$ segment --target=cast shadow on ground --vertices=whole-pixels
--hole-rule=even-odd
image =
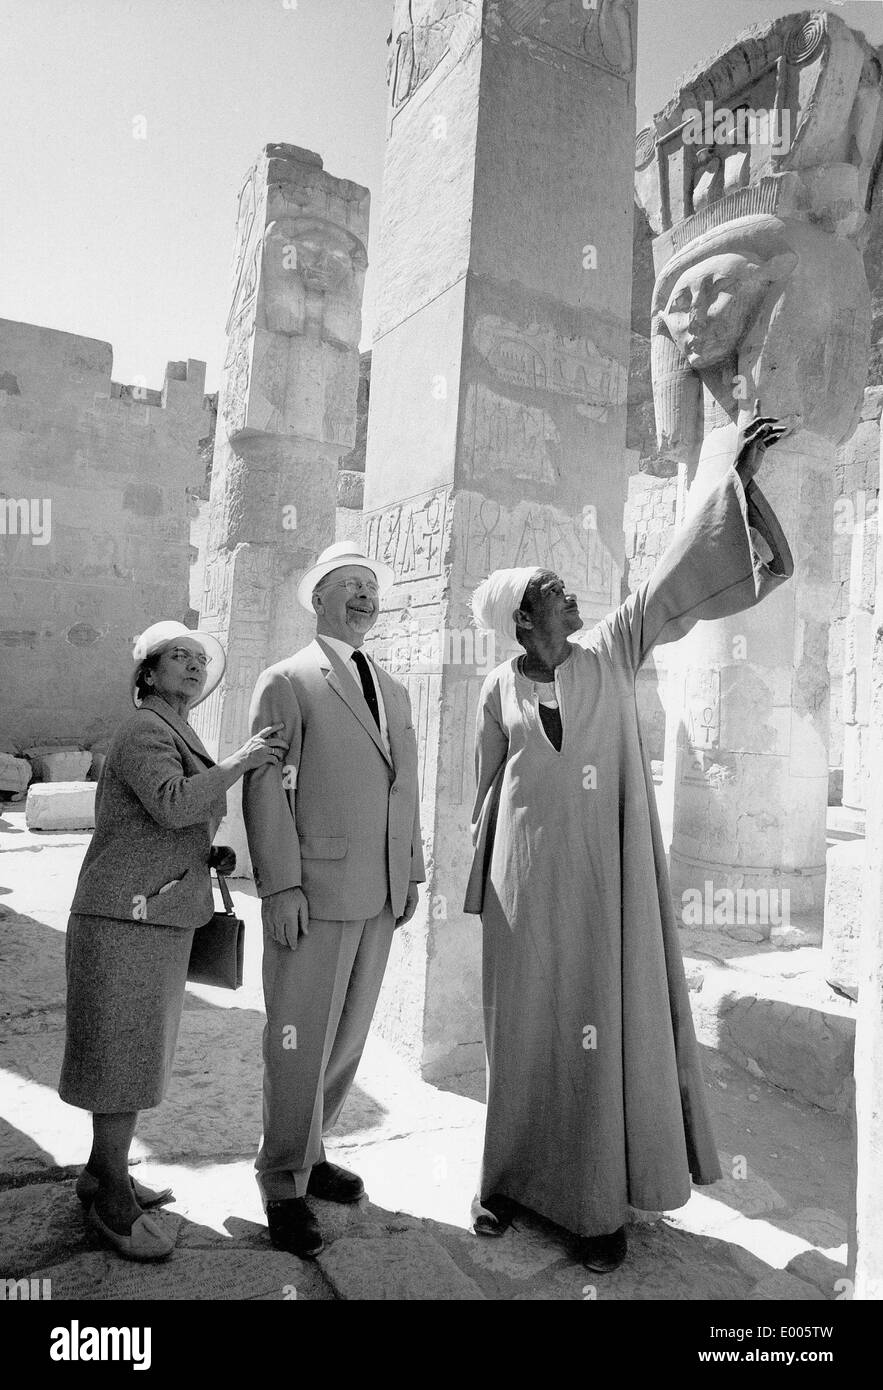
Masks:
[[[219,1006],[187,993],[172,1082],[163,1105],[142,1115],[137,1134],[141,1149],[161,1164],[185,1163],[188,1167],[240,1162],[253,1156],[261,1126],[261,1035],[265,1021],[261,1009]],[[55,1092],[63,1047],[64,935],[35,919],[7,912],[0,921],[0,963],[4,968],[4,1038],[0,1064],[7,1071]],[[483,1288],[499,1275],[501,1289],[508,1288],[506,1240],[514,1253],[516,1269],[529,1270],[539,1258],[535,1250],[555,1229],[528,1213],[503,1242],[482,1242],[459,1228],[366,1206],[373,1226],[395,1223],[430,1233],[467,1272],[478,1262]],[[694,1287],[690,1264],[700,1255],[710,1258],[713,1288],[743,1287],[745,1265],[755,1258],[740,1250],[737,1258],[726,1241],[676,1230],[663,1224],[654,1228],[636,1228],[633,1244],[638,1254],[648,1243],[679,1269],[676,1279]],[[30,1134],[17,1113],[0,1132],[0,1182],[8,1189],[31,1173],[30,1200],[38,1205],[58,1183],[50,1181],[59,1158],[48,1150],[37,1123]],[[387,1111],[376,1099],[355,1085],[334,1134],[338,1137],[380,1126]],[[226,1220],[228,1234],[208,1233],[216,1245],[270,1248],[262,1228],[232,1212]],[[646,1293],[608,1294],[628,1298],[745,1297],[745,1293],[662,1292],[662,1284],[676,1276],[657,1272],[650,1258],[640,1278]],[[731,1153],[746,1152],[751,1169],[762,1173],[768,1133],[743,1140],[728,1136],[725,1143]],[[765,1221],[813,1241],[811,1230],[795,1226],[791,1216],[773,1211],[762,1215]],[[366,1217],[322,1204],[331,1223]],[[576,1276],[573,1271],[564,1278],[563,1291],[536,1297],[589,1297],[567,1292]],[[803,1138],[804,1119],[799,1113],[791,1117],[795,1148]],[[62,1215],[60,1231],[67,1233],[57,1248],[78,1237]],[[463,1094],[483,1101],[483,1086],[476,1092],[477,1073]],[[759,1279],[770,1268],[757,1259],[753,1272]],[[622,1287],[614,1274],[603,1283],[609,1291]],[[736,1087],[732,1082],[724,1104],[733,1108]],[[84,1155],[65,1155],[65,1165],[83,1161]],[[37,1095],[38,1107],[62,1102]],[[185,1230],[205,1231],[181,1216]],[[709,1197],[717,1197],[714,1186],[702,1189]],[[10,990],[6,965],[14,965]],[[565,1250],[556,1259],[569,1263]],[[486,1296],[518,1297],[506,1292]],[[754,1084],[742,1073],[743,1085]]]
[[[350,1207],[312,1201],[327,1247],[314,1263],[272,1250],[265,1226],[231,1211],[221,1218],[223,1230],[205,1226],[171,1210],[162,1213],[162,1224],[177,1239],[173,1259],[159,1266],[135,1265],[110,1252],[86,1225],[70,1179],[19,1190],[11,1224],[13,1248],[0,1264],[3,1277],[52,1277],[53,1301],[128,1298],[240,1299],[290,1297],[292,1288],[303,1298],[391,1299],[586,1300],[708,1300],[742,1301],[774,1271],[763,1261],[714,1237],[692,1235],[660,1223],[655,1226],[631,1225],[629,1258],[622,1268],[609,1276],[590,1273],[578,1262],[573,1236],[519,1208],[512,1229],[500,1240],[481,1239],[461,1227],[376,1206],[367,1198]]]
[[[52,1154],[49,1136],[61,1133],[71,1112],[56,1095],[64,1048],[65,936],[36,919],[0,908],[0,970],[4,979],[0,999],[0,1071],[6,1073],[5,1128],[0,1131],[0,1180],[29,1171],[38,1174],[53,1164],[85,1160],[86,1155]],[[203,1163],[254,1156],[261,1132],[262,1037],[266,1017],[260,1008],[216,1005],[187,990],[171,1082],[162,1105],[141,1114],[135,1141],[160,1162],[173,1162],[178,1156]],[[334,1135],[378,1128],[386,1115],[385,1107],[355,1084]],[[34,1090],[22,1089],[17,1079],[30,1083]]]

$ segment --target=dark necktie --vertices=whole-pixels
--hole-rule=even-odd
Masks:
[[[379,731],[380,729],[380,717],[377,696],[367,657],[359,650],[354,650],[351,659],[355,664],[358,671],[364,696]]]

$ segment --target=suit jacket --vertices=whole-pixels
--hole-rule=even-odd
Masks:
[[[264,671],[256,684],[250,711],[251,731],[282,723],[289,748],[282,766],[269,764],[247,774],[243,786],[243,810],[256,887],[262,898],[287,888],[302,887],[314,918],[341,921],[368,919],[380,913],[389,895],[395,917],[402,914],[409,881],[425,880],[420,829],[416,744],[407,689],[376,664],[375,668],[386,708],[391,752],[389,757],[365,699],[336,654],[316,640],[303,650]]]
[[[97,786],[95,830],[83,862],[72,906],[72,912],[184,928],[203,926],[215,911],[208,863],[213,837],[226,811],[225,779],[190,726],[158,696],[150,696],[115,733]],[[175,879],[180,881],[164,893],[158,890]]]

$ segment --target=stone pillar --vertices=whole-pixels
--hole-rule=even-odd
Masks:
[[[883,388],[879,386],[866,389],[861,423],[847,450],[848,489],[835,507],[835,545],[839,536],[844,534],[849,546],[849,567],[846,588],[847,605],[844,626],[842,709],[843,727],[843,807],[854,814],[855,829],[862,829],[871,767],[868,756],[868,736],[875,572],[878,532],[878,486],[877,469]]]
[[[380,317],[373,350],[365,487],[367,549],[395,566],[397,580],[376,630],[373,650],[410,688],[420,753],[423,825],[428,847],[428,888],[412,925],[397,936],[378,1016],[387,1036],[434,1080],[483,1066],[479,922],[461,912],[470,857],[474,717],[483,677],[509,653],[476,639],[468,600],[477,584],[496,566],[539,564],[555,569],[577,590],[586,622],[599,618],[620,602],[633,201],[631,182],[636,5],[629,0],[568,0],[400,0],[395,4],[389,68],[391,95],[381,251]]]
[[[639,194],[651,220],[657,276],[651,324],[654,393],[660,448],[680,460],[683,512],[711,482],[755,406],[788,422],[793,433],[767,457],[759,482],[782,522],[794,555],[795,575],[757,609],[725,621],[700,624],[672,653],[663,803],[672,813],[671,873],[676,905],[685,889],[748,889],[763,916],[751,926],[767,936],[776,911],[820,912],[823,903],[828,775],[828,625],[830,616],[833,488],[836,446],[852,435],[861,409],[870,330],[870,298],[859,247],[883,132],[883,72],[877,52],[835,16],[819,12],[789,16],[752,29],[692,81],[637,139]]]
[[[876,566],[876,601],[873,636],[869,766],[874,770],[868,781],[867,824],[867,852],[863,893],[863,918],[859,964],[859,996],[855,1056],[857,1155],[855,1273],[855,1298],[879,1301],[883,1296],[883,775],[883,577],[883,546],[878,546]],[[880,472],[883,483],[883,439],[881,435]]]
[[[362,542],[362,512],[364,501],[364,480],[371,365],[371,350],[360,354],[354,449],[341,458],[338,475],[337,498],[336,541],[347,540],[359,547]]]
[[[288,144],[268,145],[248,175],[239,199],[228,348],[219,395],[201,625],[217,636],[227,651],[227,673],[219,689],[196,711],[193,722],[210,751],[222,758],[245,740],[251,692],[261,669],[310,641],[315,627],[295,599],[297,583],[322,549],[334,540],[339,458],[354,446],[362,295],[365,269],[369,198],[367,189],[326,173],[319,155]],[[222,837],[237,850],[240,874],[249,870],[241,815],[241,785],[227,796],[230,813]]]

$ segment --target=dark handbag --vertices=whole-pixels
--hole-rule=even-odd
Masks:
[[[191,982],[232,989],[239,989],[243,983],[244,922],[236,917],[232,900],[224,877],[217,873],[217,879],[224,905],[224,911],[216,911],[208,923],[195,929],[186,979]]]

